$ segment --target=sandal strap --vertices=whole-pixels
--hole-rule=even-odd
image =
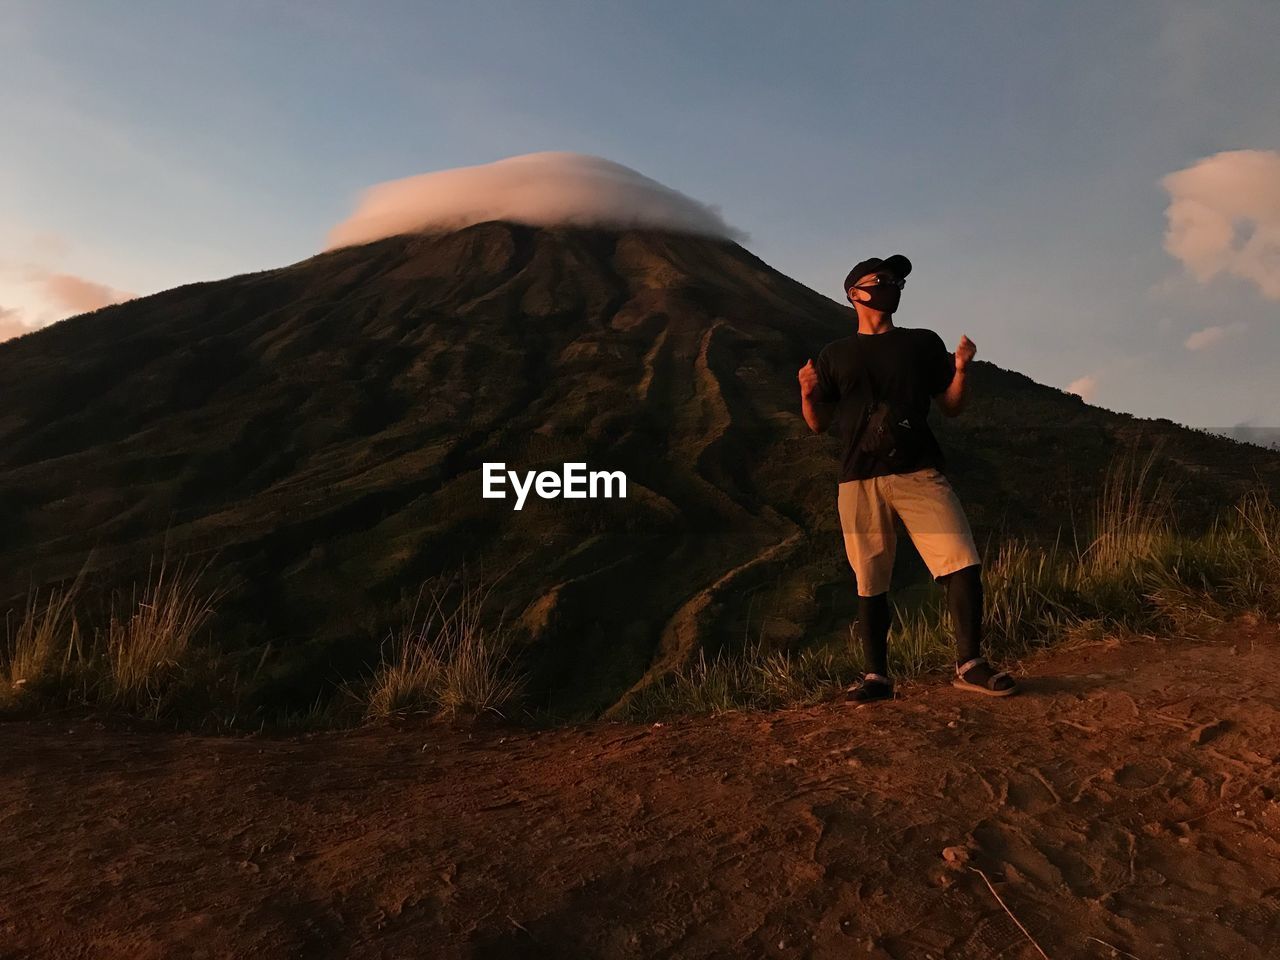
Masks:
[[[965,674],[976,665],[983,664],[991,666],[985,657],[979,656],[969,660],[957,667],[957,676],[962,679]],[[1013,681],[1012,675],[1006,670],[1001,670],[992,674],[983,685],[987,690],[997,690],[996,683],[1002,677],[1006,677]]]

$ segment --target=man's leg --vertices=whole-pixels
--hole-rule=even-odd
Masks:
[[[983,594],[981,580],[981,567],[975,564],[939,577],[946,585],[949,612],[955,633],[957,656],[957,685],[966,684],[980,692],[995,695],[1001,695],[1014,692],[1016,685],[1012,677],[992,667],[981,652],[981,638]]]
[[[974,564],[938,578],[945,583],[949,613],[955,633],[957,664],[961,664],[973,658],[981,656],[981,636],[983,613],[983,595],[980,565]]]
[[[950,483],[939,470],[927,469],[893,476],[892,495],[894,507],[934,578],[946,585],[949,611],[955,633],[958,677],[972,688],[982,688],[981,692],[999,694],[1012,693],[1015,683],[1006,673],[1002,676],[981,657],[981,632],[983,612],[980,558],[965,513]]]
[[[891,610],[888,600],[888,593],[884,592],[873,596],[859,596],[857,632],[860,640],[867,672],[888,677],[887,640],[891,617]]]
[[[856,631],[863,651],[866,671],[863,682],[850,689],[850,698],[858,701],[876,699],[891,695],[887,659],[887,636],[891,620],[888,593],[896,546],[893,512],[882,487],[882,478],[846,481],[839,485],[838,507],[847,557],[857,580],[859,614]]]

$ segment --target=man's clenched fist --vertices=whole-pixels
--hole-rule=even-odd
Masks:
[[[974,356],[976,352],[976,347],[972,341],[965,335],[963,334],[955,352],[955,365],[957,370],[962,370]]]
[[[802,397],[809,398],[816,394],[818,387],[818,373],[811,358],[798,372],[798,376]]]

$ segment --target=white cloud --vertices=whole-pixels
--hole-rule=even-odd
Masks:
[[[6,308],[0,307],[0,342],[19,336],[28,332],[33,329],[21,321],[21,311],[16,308]]]
[[[92,311],[108,305],[133,299],[136,295],[70,274],[54,272],[40,267],[28,267],[28,278],[40,286],[45,297],[55,308],[70,315]]]
[[[1095,375],[1087,375],[1076,379],[1069,384],[1066,389],[1067,392],[1076,394],[1086,401],[1092,400],[1096,392],[1098,377]]]
[[[1225,325],[1212,325],[1196,331],[1186,338],[1184,345],[1188,350],[1197,351],[1210,347],[1220,342],[1229,335],[1243,330],[1247,326],[1242,322]]]
[[[55,270],[34,262],[16,263],[0,260],[0,297],[10,306],[0,307],[0,342],[33,330],[40,329],[62,319],[134,298],[136,294],[116,289],[68,272]]]
[[[1225,334],[1224,328],[1220,326],[1211,326],[1197,331],[1188,336],[1184,344],[1187,349],[1193,351],[1201,350],[1213,345],[1222,340]]]
[[[1280,151],[1238,150],[1221,152],[1164,177],[1160,183],[1170,195],[1164,246],[1202,284],[1224,273],[1252,282],[1266,298],[1280,300]]]
[[[504,159],[492,163],[418,175],[378,184],[364,191],[353,213],[330,230],[325,249],[369,242],[399,233],[457,229],[474,223],[500,219],[536,225],[566,225],[613,227],[648,226],[744,241],[746,236],[726,223],[715,206],[706,205],[623,166],[603,158],[568,152],[541,152]]]

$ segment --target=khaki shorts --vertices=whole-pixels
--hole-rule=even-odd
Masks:
[[[932,467],[903,474],[893,474],[839,483],[838,508],[848,560],[855,573],[859,596],[873,596],[889,590],[896,546],[895,515],[900,516],[912,541],[935,579],[981,561],[966,516],[950,483],[940,471]]]

